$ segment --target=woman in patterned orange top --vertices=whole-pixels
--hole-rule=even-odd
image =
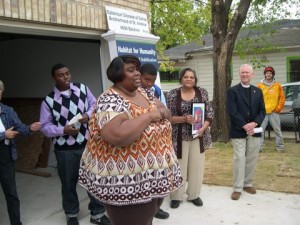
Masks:
[[[133,55],[118,56],[112,61],[107,70],[108,79],[112,81],[114,85],[98,97],[96,108],[89,122],[90,136],[81,160],[79,183],[95,197],[103,202],[109,217],[113,225],[151,225],[154,216],[162,203],[163,198],[179,188],[182,184],[182,179],[179,168],[177,158],[172,145],[172,134],[170,121],[171,117],[170,111],[161,103],[149,93],[140,87],[140,61]]]

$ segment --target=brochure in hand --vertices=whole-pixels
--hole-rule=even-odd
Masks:
[[[68,125],[73,125],[74,128],[79,129],[81,125],[82,124],[78,121],[82,118],[82,116],[80,113],[78,114],[71,119],[68,123]]]
[[[192,127],[192,134],[194,137],[194,138],[198,136],[198,131],[203,125],[204,121],[205,107],[205,103],[192,103],[192,114],[195,122],[194,123]]]

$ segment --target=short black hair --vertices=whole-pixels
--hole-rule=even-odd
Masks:
[[[61,63],[58,63],[54,65],[51,69],[51,73],[52,77],[55,75],[55,71],[62,68],[67,67],[68,68],[65,64]]]
[[[107,78],[115,84],[115,83],[123,81],[124,75],[124,65],[127,64],[131,63],[135,64],[138,70],[140,70],[140,68],[141,64],[139,59],[136,56],[132,55],[124,55],[116,57],[115,57],[110,64],[107,69]]]
[[[179,79],[180,84],[182,84],[182,80],[186,72],[188,71],[193,73],[195,78],[195,86],[196,86],[198,81],[195,70],[194,70],[190,68],[186,68],[184,69],[180,72]]]
[[[157,76],[157,71],[156,67],[153,64],[149,63],[145,63],[147,64],[143,64],[141,67],[140,71],[141,75],[147,74],[155,76]]]

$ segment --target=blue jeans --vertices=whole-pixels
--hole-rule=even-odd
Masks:
[[[20,202],[18,196],[16,187],[15,174],[15,169],[14,162],[12,158],[11,153],[10,146],[8,146],[1,142],[0,147],[0,180],[1,184],[6,200],[7,208],[11,225],[22,225],[21,221],[20,220]]]
[[[60,178],[62,186],[62,203],[65,214],[69,217],[76,217],[79,211],[79,202],[77,193],[76,189],[78,180],[80,160],[83,152],[83,148],[79,150],[55,150],[56,160],[57,158],[57,164],[58,174]],[[91,215],[96,215],[100,213],[104,213],[105,209],[101,202],[93,197],[88,193],[90,200],[88,207],[91,212]]]
[[[281,151],[284,150],[284,143],[282,134],[281,130],[280,117],[278,113],[274,113],[268,114],[266,115],[264,120],[261,126],[263,129],[264,132],[269,122],[272,127],[276,135],[275,139],[276,143],[276,149],[277,151]],[[262,134],[262,136],[260,145],[260,149],[261,151],[264,141],[264,134]]]

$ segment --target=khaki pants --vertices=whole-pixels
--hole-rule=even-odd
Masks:
[[[170,200],[177,200],[182,201],[184,197],[185,191],[188,196],[187,200],[192,200],[198,198],[200,194],[203,180],[205,164],[205,153],[200,154],[200,150],[199,139],[197,139],[190,141],[182,141],[182,158],[178,159],[183,179],[183,186],[178,190],[170,194]],[[186,187],[186,181],[188,181],[187,190]]]
[[[258,159],[260,143],[260,137],[247,136],[249,137],[242,139],[231,139],[233,147],[234,154],[233,159],[233,191],[237,192],[241,192],[243,189],[243,187],[251,187],[253,186],[252,182],[257,160]]]

